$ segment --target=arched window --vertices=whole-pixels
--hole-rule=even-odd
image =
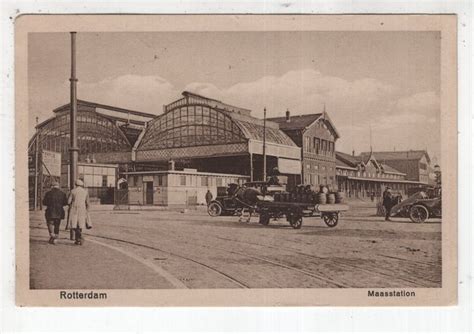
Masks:
[[[209,107],[200,105],[188,105],[176,108],[151,121],[150,122],[140,145],[140,150],[146,150],[183,147],[221,144],[238,143],[245,141],[245,137],[240,129],[228,115]]]
[[[77,118],[77,141],[80,154],[86,154],[108,152],[125,152],[131,150],[131,146],[126,137],[113,121],[107,118],[90,111],[78,111]],[[63,157],[67,157],[70,145],[70,134],[69,113],[65,112],[51,119],[42,126],[38,131],[41,149],[61,152]]]

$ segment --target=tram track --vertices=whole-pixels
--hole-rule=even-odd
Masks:
[[[309,271],[297,268],[275,261],[256,256],[249,255],[241,252],[230,250],[218,247],[188,242],[186,241],[187,244],[213,250],[217,250],[247,258],[253,259],[271,265],[276,266],[308,276],[338,288],[348,288],[347,285]],[[210,270],[234,282],[242,288],[250,288],[251,286],[214,267],[186,256],[152,246],[122,239],[97,235],[90,235],[94,237],[120,242],[161,252],[183,259],[187,260],[205,267]]]
[[[242,282],[212,266],[206,264],[186,256],[181,255],[171,251],[165,250],[152,246],[127,240],[99,235],[93,234],[88,236],[107,240],[129,244],[135,246],[157,251],[179,258],[186,260],[199,265],[207,269],[232,282],[241,288],[245,288],[246,289],[251,287]]]
[[[430,287],[425,285],[424,285],[410,279],[399,277],[395,277],[392,275],[387,274],[379,270],[377,270],[372,266],[368,269],[352,264],[349,260],[329,258],[321,257],[314,255],[302,252],[298,250],[292,248],[279,246],[277,247],[272,245],[264,244],[259,243],[259,244],[246,241],[237,240],[218,236],[213,237],[227,241],[239,243],[248,244],[254,246],[269,248],[279,250],[284,250],[303,256],[325,262],[333,263],[337,263],[341,265],[355,269],[369,274],[373,274],[375,273],[385,277],[397,280],[403,282],[413,284],[417,286],[426,287]],[[440,283],[424,278],[428,281],[434,284]],[[416,263],[421,263],[423,262],[417,261],[413,261]],[[401,258],[393,258],[399,260]],[[405,260],[406,262],[411,261],[409,260]],[[426,265],[430,264],[422,263]]]
[[[166,227],[146,226],[140,226],[139,232],[136,228],[121,224],[120,229],[127,237],[123,236],[112,231],[107,231],[103,234],[86,234],[88,237],[102,239],[163,253],[175,258],[188,261],[197,265],[231,283],[237,287],[247,289],[255,286],[252,279],[232,272],[233,268],[214,263],[212,258],[196,258],[194,254],[221,253],[234,255],[228,258],[238,262],[250,259],[266,265],[267,276],[271,278],[271,267],[278,267],[298,275],[303,279],[303,276],[310,277],[316,281],[320,287],[355,288],[357,284],[351,284],[348,274],[352,271],[357,276],[368,278],[376,274],[379,281],[384,277],[389,279],[393,283],[407,287],[432,287],[440,284],[432,274],[439,265],[435,262],[424,262],[382,254],[373,254],[376,256],[400,263],[407,263],[399,269],[390,268],[390,263],[370,263],[363,259],[348,259],[316,256],[303,251],[290,245],[283,245],[287,242],[294,243],[300,242],[285,237],[277,239],[278,245],[236,239],[220,235],[211,229],[207,229],[197,232],[186,226],[182,233],[178,233]],[[250,245],[258,248],[279,250],[281,256],[273,255],[267,252],[263,255],[257,248],[255,254],[250,254],[251,248],[238,247],[237,244]],[[170,246],[156,247],[154,238],[143,240],[144,236],[153,236],[154,234],[159,235]],[[295,262],[297,258],[288,258],[284,252],[304,257],[309,260],[301,260],[301,263]],[[172,244],[183,244],[183,252],[176,252]],[[422,268],[421,273],[415,272],[416,276],[411,275],[413,268],[418,265]],[[212,241],[212,239],[235,243],[236,246],[228,246],[221,242]],[[118,225],[106,223],[102,226],[114,227]],[[314,265],[322,264],[323,271]],[[208,249],[201,253],[198,249]],[[168,222],[169,226],[173,226],[173,222]],[[332,274],[336,279],[331,278]]]
[[[238,240],[219,236],[212,234],[208,234],[205,236],[228,241],[252,245],[265,248],[269,248],[279,250],[283,250],[322,262],[331,265],[335,264],[370,275],[377,274],[383,277],[389,278],[393,281],[397,281],[401,284],[407,284],[407,286],[424,287],[427,288],[440,283],[424,277],[422,279],[433,284],[431,285],[422,284],[418,281],[405,277],[395,276],[380,270],[372,265],[368,269],[354,264],[349,260],[329,258],[322,257],[302,252],[293,248],[278,246],[278,247],[271,245]],[[296,268],[294,266],[279,262],[279,261],[270,260],[259,256],[249,255],[239,251],[226,249],[214,246],[191,243],[187,240],[182,242],[196,246],[212,249],[216,249],[225,252],[253,259],[300,273],[304,275],[312,277],[332,286],[340,288],[348,288],[349,286],[344,283],[315,273],[307,270]],[[419,261],[415,261],[426,265],[430,264]],[[166,234],[172,238],[176,236],[175,235]],[[163,234],[162,230],[159,234]]]

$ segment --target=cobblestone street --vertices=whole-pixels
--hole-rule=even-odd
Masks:
[[[290,288],[407,287],[441,287],[441,225],[438,219],[421,224],[413,224],[408,219],[396,218],[391,223],[374,216],[374,207],[358,205],[345,214],[335,228],[329,228],[318,218],[305,218],[302,229],[295,230],[283,219],[271,222],[269,226],[258,225],[258,217],[253,217],[250,223],[240,223],[237,217],[210,217],[202,210],[191,210],[185,213],[174,211],[118,211],[108,210],[91,212],[94,229],[87,231],[85,245],[77,246],[68,239],[69,235],[62,224],[60,238],[57,245],[48,245],[48,236],[42,212],[32,212],[30,228],[31,289],[71,289],[192,288]]]

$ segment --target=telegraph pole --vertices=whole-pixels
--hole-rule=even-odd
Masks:
[[[77,83],[78,79],[76,77],[76,32],[71,32],[71,67],[70,90],[70,146],[69,150],[70,154],[70,178],[69,185],[70,189],[73,189],[75,181],[77,177],[77,171],[78,153],[79,149],[77,146],[77,126],[76,122],[77,114]]]
[[[263,129],[263,181],[266,181],[266,106],[264,109]]]

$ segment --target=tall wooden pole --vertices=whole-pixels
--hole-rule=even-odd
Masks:
[[[266,108],[264,108],[264,116],[263,123],[264,121],[263,130],[263,181],[266,181]]]
[[[77,146],[77,126],[76,122],[77,114],[77,83],[78,79],[76,77],[76,32],[71,32],[71,67],[70,90],[70,150],[69,148],[70,156],[70,178],[69,185],[71,190],[74,186],[74,184],[77,177],[77,172],[78,152],[79,150]]]

